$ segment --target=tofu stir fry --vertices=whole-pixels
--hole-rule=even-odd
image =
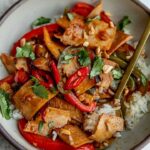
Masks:
[[[51,19],[43,17],[39,18],[31,24],[34,29],[22,36],[14,45],[9,55],[4,53],[0,55],[1,60],[9,74],[8,76],[0,80],[0,108],[2,116],[6,119],[15,118],[18,123],[18,128],[22,136],[32,145],[40,149],[47,150],[53,148],[53,150],[87,150],[102,149],[110,145],[127,126],[129,122],[128,121],[132,122],[132,113],[131,107],[133,99],[135,93],[139,93],[143,98],[150,90],[148,76],[146,76],[140,67],[136,66],[124,90],[122,97],[124,101],[124,108],[121,108],[120,99],[114,99],[114,95],[127,66],[136,48],[128,42],[134,37],[125,33],[125,26],[131,23],[130,19],[126,16],[118,23],[114,23],[110,14],[103,10],[102,1],[95,6],[82,2],[78,2],[71,9],[66,9],[60,17],[56,19],[55,23],[51,23]],[[143,59],[147,56],[144,51],[141,55]],[[119,113],[122,109],[123,116]]]

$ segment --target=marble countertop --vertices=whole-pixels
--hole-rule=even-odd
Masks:
[[[0,0],[0,16],[13,4],[17,1],[19,0]],[[13,147],[0,133],[0,150],[15,150],[17,149]],[[150,9],[150,0],[136,0],[139,1],[144,1],[149,7]],[[145,149],[146,150],[148,150],[150,148],[146,149],[147,148],[145,147],[143,150]]]

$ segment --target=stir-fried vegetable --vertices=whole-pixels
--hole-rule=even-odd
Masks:
[[[11,84],[14,82],[14,75],[10,75],[4,78],[5,79],[0,80],[0,85],[5,82]]]
[[[64,94],[64,98],[71,104],[76,107],[80,110],[84,112],[91,112],[95,110],[96,106],[96,102],[93,102],[91,105],[87,106],[89,105],[85,105],[79,101],[79,99],[72,93],[67,93],[69,94]]]
[[[23,84],[27,81],[28,81],[29,77],[28,73],[26,72],[22,69],[21,69],[17,71],[15,75],[14,79],[16,83]]]
[[[42,85],[46,88],[48,89],[54,86],[53,80],[52,80],[51,76],[47,73],[41,70],[34,70],[36,69],[32,70],[32,77],[33,75],[36,79],[37,77],[37,79],[41,85]]]
[[[14,57],[16,55],[16,51],[17,47],[20,47],[20,42],[22,39],[26,39],[24,40],[29,41],[33,38],[41,36],[43,33],[43,27],[39,27],[41,28],[38,28],[29,32],[24,35],[16,42],[11,50],[11,53]],[[49,25],[44,26],[46,27],[46,28],[50,33],[58,30],[59,28],[60,27],[56,24],[51,24]]]
[[[94,8],[92,5],[82,2],[78,2],[71,10],[71,12],[73,12],[82,16],[87,17]]]
[[[44,123],[45,122],[41,121],[39,122],[38,131],[41,132],[42,132],[42,130]]]
[[[147,78],[142,74],[141,73],[141,78],[140,79],[143,86],[146,86],[148,81],[147,82]]]
[[[106,14],[103,10],[100,15],[102,20],[106,22],[106,23],[110,23],[111,21],[111,20],[108,16],[107,14],[106,16]]]
[[[131,75],[127,84],[127,87],[132,91],[134,91],[136,87],[136,84],[134,79]]]
[[[57,59],[59,58],[60,53],[58,49],[55,49],[55,45],[51,38],[47,28],[45,26],[43,30],[44,34],[44,40],[47,47],[54,57]]]
[[[58,84],[60,80],[60,75],[56,65],[54,61],[51,61],[50,65],[52,70],[52,71],[56,84]]]
[[[148,82],[144,74],[136,67],[135,67],[132,73],[137,79],[140,79],[143,86],[146,86]],[[124,69],[126,68],[128,64],[126,64],[128,63],[118,57],[114,56],[112,56],[109,58],[119,64],[120,67]]]
[[[88,67],[84,67],[78,70],[72,75],[71,75],[67,81],[66,82],[66,83],[64,87],[65,90],[68,90],[76,88],[85,78],[86,80],[86,78],[89,74],[89,68]]]
[[[113,78],[118,80],[121,79],[122,75],[122,73],[121,69],[117,68],[119,69],[116,69],[112,70]]]

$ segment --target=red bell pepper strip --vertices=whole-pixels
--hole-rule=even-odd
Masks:
[[[16,55],[16,48],[20,46],[20,40],[24,38],[28,41],[35,37],[37,37],[43,35],[43,27],[44,26],[40,27],[29,32],[24,35],[20,38],[21,39],[17,41],[14,45],[11,51],[11,55],[14,56]],[[58,30],[60,28],[58,24],[52,24],[48,25],[45,25],[45,26],[49,32],[54,32]]]
[[[108,16],[103,10],[100,14],[101,20],[105,21],[103,22],[110,23],[111,21],[111,20]]]
[[[83,2],[80,2],[76,4],[75,5],[71,10],[71,12],[73,12],[80,15],[84,17],[87,17],[94,8],[95,7],[91,5]]]
[[[75,149],[77,150],[95,150],[94,146],[92,145],[94,144],[87,144],[85,145],[84,145],[78,148]]]
[[[59,83],[61,78],[60,75],[59,71],[54,61],[51,61],[50,65],[52,70],[53,75],[56,83],[57,85]]]
[[[0,79],[0,84],[4,83],[5,82],[10,83],[8,84],[12,84],[14,81],[14,75],[8,75],[8,76],[1,80]]]
[[[89,68],[88,67],[85,67],[81,68],[78,70],[73,74],[72,74],[66,82],[65,86],[64,87],[65,90],[70,90],[76,88],[89,74]]]
[[[79,100],[71,91],[70,93],[64,94],[64,98],[71,104],[76,107],[83,112],[91,112],[95,110],[96,106],[96,102],[92,102],[91,105],[86,105],[79,101]]]
[[[33,76],[38,79],[39,83],[45,87],[45,88],[49,89],[54,86],[53,80],[52,80],[51,76],[47,73],[41,70],[37,70],[36,69],[32,70],[32,76]]]
[[[92,144],[87,144],[82,146],[78,148],[74,148],[67,144],[63,142],[58,139],[57,139],[54,141],[51,139],[50,138],[38,135],[26,132],[24,130],[26,124],[26,120],[24,119],[22,119],[18,121],[18,127],[21,134],[28,142],[36,147],[41,149],[44,150],[61,150],[59,149],[64,150],[94,150],[94,148]]]
[[[22,69],[21,69],[17,71],[14,78],[15,82],[19,83],[20,84],[24,84],[29,78],[29,76],[27,72],[26,72]]]

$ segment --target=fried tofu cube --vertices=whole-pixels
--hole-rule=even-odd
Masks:
[[[38,112],[36,111],[39,111],[42,106],[55,96],[57,95],[57,91],[56,93],[51,93],[49,90],[48,97],[49,98],[45,99],[40,97],[35,94],[34,93],[32,89],[32,85],[33,85],[32,81],[27,81],[29,82],[25,83],[13,97],[13,102],[14,100],[15,105],[22,113],[27,120],[31,120],[33,116]]]
[[[84,132],[77,126],[69,125],[64,126],[63,128],[61,128],[59,133],[58,134],[59,136],[63,141],[76,148],[88,143],[90,143],[93,141],[91,140],[90,140]]]
[[[51,107],[47,107],[45,111],[44,110],[44,114],[43,118],[46,123],[48,123],[52,121],[53,121],[54,127],[56,128],[60,128],[67,124],[69,120],[70,121],[71,120],[70,113],[69,111],[55,108]]]
[[[100,116],[96,129],[93,135],[90,136],[90,140],[91,139],[101,143],[111,138],[116,132],[123,131],[124,127],[124,122],[122,118],[116,116],[105,114],[104,114]]]
[[[83,116],[82,112],[75,107],[64,100],[57,97],[53,98],[50,102],[50,107],[53,107],[58,108],[64,110],[68,110],[70,113],[71,119],[77,121],[78,122],[82,122]]]

